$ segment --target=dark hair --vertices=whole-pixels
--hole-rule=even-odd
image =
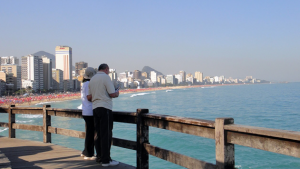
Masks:
[[[86,79],[84,77],[82,83],[87,82],[85,81],[90,81],[90,79]]]
[[[100,70],[104,70],[109,67],[108,66],[108,65],[104,63],[100,65],[98,69],[100,72]]]

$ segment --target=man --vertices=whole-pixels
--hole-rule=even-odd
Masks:
[[[119,162],[111,159],[110,154],[111,145],[112,137],[113,122],[112,105],[112,98],[115,98],[119,96],[119,91],[115,89],[113,83],[108,75],[109,73],[109,68],[107,64],[101,64],[98,69],[98,73],[91,78],[89,85],[89,95],[86,97],[92,102],[94,119],[95,123],[95,128],[100,141],[99,152],[97,149],[97,153],[101,152],[101,154],[97,155],[99,159],[98,160],[102,162],[102,166],[106,167],[109,166],[114,166],[119,164]]]

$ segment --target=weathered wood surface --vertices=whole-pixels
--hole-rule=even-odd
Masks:
[[[295,157],[300,158],[300,141],[289,140],[285,139],[281,139],[264,136],[254,135],[235,132],[228,131],[227,134],[227,141],[228,143],[240,145],[272,152],[286,155]]]
[[[72,118],[82,118],[82,117],[81,109],[79,113],[78,110],[73,112],[71,111],[68,110],[70,109],[67,109],[64,111],[60,109],[58,110],[53,110],[49,109],[51,110],[47,110],[48,115],[53,116],[67,117]]]
[[[9,125],[9,124],[4,122],[0,122],[0,127],[7,127],[8,129]]]
[[[8,107],[0,107],[0,113],[8,113],[9,109]]]
[[[43,111],[42,110],[34,109],[23,109],[25,110],[17,109],[12,109],[12,113],[15,114],[27,114],[36,115],[41,114],[39,115],[43,114]]]
[[[145,125],[158,128],[164,129],[172,131],[179,132],[187,134],[195,135],[197,136],[204,137],[212,139],[216,138],[215,137],[215,133],[213,128],[208,127],[204,127],[196,125],[180,123],[181,122],[175,122],[159,119],[152,119],[146,118],[145,121]]]
[[[145,125],[144,124],[144,120],[143,115],[148,113],[150,111],[147,109],[137,109],[137,121],[136,132],[137,148],[137,152],[136,156],[137,162],[137,169],[148,169],[149,167],[149,155],[144,146],[144,143],[149,143],[149,126]]]
[[[187,118],[175,116],[165,115],[157,114],[153,114],[149,113],[144,115],[143,116],[150,119],[158,119],[173,122],[178,122],[187,124],[191,124],[196,125],[208,127],[214,127],[215,123],[214,121],[208,120],[199,119],[191,118]]]
[[[38,131],[42,132],[43,130],[43,126],[36,125],[32,125],[22,124],[13,123],[12,126],[13,129],[20,129],[34,131]]]
[[[284,130],[274,129],[258,127],[248,126],[242,125],[238,125],[234,124],[232,125],[226,125],[224,128],[227,130],[239,132],[253,134],[258,135],[275,137],[285,139],[295,140],[299,141],[300,139],[300,132]]]
[[[235,160],[234,155],[235,155],[234,148],[234,144],[228,143],[226,137],[227,139],[227,131],[224,130],[224,126],[229,125],[227,124],[232,124],[234,123],[234,119],[232,118],[217,118],[215,121],[215,135],[216,155],[216,164],[218,169],[234,169],[235,164]]]
[[[23,140],[13,138],[1,137],[0,135],[0,151],[4,154],[10,162],[11,168],[75,168],[91,168],[89,169],[98,168],[106,168],[97,163],[93,160],[84,160],[80,157],[81,151],[56,145],[49,143],[45,143],[33,141]],[[108,168],[112,169],[134,169],[135,167],[122,163],[117,166]],[[6,161],[0,161],[0,168],[5,165],[10,164]],[[78,145],[83,146],[84,145]]]
[[[112,145],[120,147],[129,149],[133,150],[137,150],[137,143],[134,141],[128,140],[117,138],[112,138]]]
[[[181,166],[191,169],[216,169],[216,165],[203,161],[187,156],[181,154],[168,150],[164,149],[148,144],[144,143],[145,148],[149,154],[165,160]]]
[[[74,130],[59,128],[53,127],[52,126],[48,126],[48,132],[50,133],[63,135],[73,137],[80,138],[84,139],[85,137],[85,132],[78,131]]]

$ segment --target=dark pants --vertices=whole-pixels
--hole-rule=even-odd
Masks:
[[[97,154],[99,149],[96,147],[100,144],[96,142],[99,142],[99,140],[97,136],[97,134],[95,130],[94,123],[94,117],[92,116],[83,116],[83,118],[85,121],[85,130],[86,134],[85,141],[85,146],[83,152],[81,153],[87,157],[91,157],[94,156],[94,146],[95,146]]]
[[[111,159],[110,154],[111,145],[112,139],[113,119],[113,115],[111,110],[102,107],[98,107],[94,109],[93,110],[94,119],[95,125],[95,129],[96,129],[100,144],[101,145],[96,147],[97,154],[101,152],[101,159],[102,163],[109,163]],[[98,147],[98,151],[97,148]]]

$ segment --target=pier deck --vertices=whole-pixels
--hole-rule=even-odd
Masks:
[[[84,160],[80,155],[81,151],[49,143],[45,143],[34,141],[24,140],[13,138],[9,138],[0,136],[0,168],[87,168],[91,169],[96,168],[106,168],[108,167],[103,167],[98,163],[93,160]],[[107,168],[114,169],[131,169],[135,168],[135,167],[122,163],[117,166]]]

